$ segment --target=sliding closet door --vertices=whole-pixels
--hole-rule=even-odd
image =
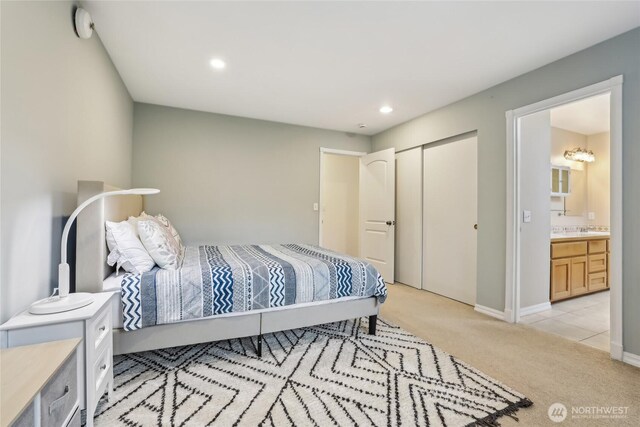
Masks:
[[[469,304],[475,304],[476,297],[477,239],[476,231],[477,217],[477,137],[465,139],[424,148],[423,215],[423,289]]]
[[[396,154],[396,230],[395,275],[396,281],[417,288],[421,288],[422,274],[422,147],[419,147]]]

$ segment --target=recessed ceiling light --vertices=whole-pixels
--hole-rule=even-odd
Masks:
[[[210,63],[211,67],[217,70],[221,70],[225,68],[226,67],[226,63],[222,60],[218,58],[213,58],[215,59],[211,59]]]
[[[393,108],[391,106],[385,105],[379,109],[380,113],[387,114],[391,113],[393,110]]]

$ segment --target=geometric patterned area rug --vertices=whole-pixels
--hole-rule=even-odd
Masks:
[[[353,320],[264,335],[262,358],[256,355],[256,338],[245,338],[124,355],[114,357],[115,391],[110,401],[102,397],[94,421],[96,426],[203,426],[208,425],[233,426],[325,426],[329,425],[386,426],[406,425],[435,426],[498,425],[499,416],[513,416],[518,409],[530,406],[532,402],[519,393],[413,335],[378,318],[377,335],[367,335],[367,318]]]

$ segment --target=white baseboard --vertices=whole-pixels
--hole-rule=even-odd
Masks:
[[[610,353],[612,359],[622,361],[624,356],[623,347],[621,344],[612,342],[610,344],[610,349],[611,349]],[[632,354],[630,353],[626,353],[627,354]]]
[[[551,305],[550,302],[546,302],[538,304],[520,308],[520,317],[533,314],[537,313],[551,309]]]
[[[624,352],[622,357],[622,361],[633,366],[638,367],[640,368],[640,356],[632,353],[626,352]]]
[[[488,307],[477,304],[476,304],[474,308],[475,311],[501,320],[505,320],[505,315],[503,311],[501,311]]]
[[[504,314],[504,320],[509,323],[515,323],[513,312],[511,309],[505,309]]]

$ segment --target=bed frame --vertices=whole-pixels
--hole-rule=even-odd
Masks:
[[[164,325],[153,326],[133,331],[126,332],[122,329],[113,329],[113,354],[122,354],[243,337],[256,337],[256,352],[262,356],[262,334],[369,316],[369,334],[375,334],[379,304],[376,297],[372,297],[308,306],[289,306],[270,311],[236,313]],[[106,264],[107,252],[105,232],[105,221],[124,221],[130,216],[138,216],[143,210],[143,196],[122,196],[104,198],[95,202],[80,213],[77,220],[76,261],[76,292],[102,293],[103,280],[115,270]],[[78,181],[78,205],[95,194],[118,189],[99,181]]]

